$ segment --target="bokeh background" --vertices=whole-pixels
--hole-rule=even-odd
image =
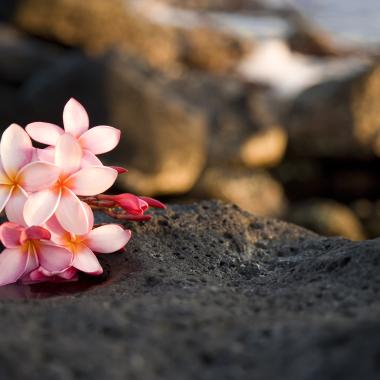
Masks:
[[[380,67],[378,60],[380,49],[380,4],[378,0],[136,0],[0,0],[0,123],[2,130],[13,121],[23,126],[32,121],[47,121],[62,124],[62,108],[72,95],[88,109],[92,125],[109,124],[122,130],[123,138],[117,150],[105,157],[112,163],[126,166],[130,171],[117,183],[121,189],[170,201],[183,202],[218,197],[260,215],[282,218],[305,226],[325,235],[341,235],[354,239],[380,236]]]

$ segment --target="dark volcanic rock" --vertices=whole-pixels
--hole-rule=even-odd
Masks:
[[[241,211],[237,207],[215,202],[206,202],[196,205],[170,207],[166,213],[158,213],[153,222],[133,227],[134,235],[126,255],[117,254],[108,259],[120,265],[108,281],[83,293],[43,299],[5,300],[3,287],[0,305],[1,338],[0,351],[0,375],[2,379],[180,379],[362,379],[379,379],[380,325],[379,278],[380,240],[355,243],[342,239],[324,238],[293,225],[274,220],[259,218]]]

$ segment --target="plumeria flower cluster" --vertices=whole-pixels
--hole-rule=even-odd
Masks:
[[[116,147],[120,139],[120,130],[109,126],[96,126],[89,129],[89,120],[87,112],[81,104],[74,99],[70,99],[64,107],[63,116],[64,129],[51,123],[35,122],[27,125],[25,129],[16,124],[10,125],[3,133],[0,143],[0,211],[4,210],[8,220],[0,226],[0,239],[5,248],[0,255],[0,286],[20,281],[27,283],[47,281],[71,281],[78,278],[78,271],[93,275],[98,275],[104,272],[95,254],[108,253],[122,250],[131,237],[131,232],[118,224],[109,224],[94,226],[94,218],[93,209],[100,209],[109,215],[119,220],[144,221],[152,217],[144,213],[151,207],[165,208],[163,204],[154,199],[127,194],[112,195],[102,194],[112,186],[119,174],[126,172],[124,168],[104,166],[97,155],[108,152]],[[33,147],[31,139],[46,145],[43,149]]]

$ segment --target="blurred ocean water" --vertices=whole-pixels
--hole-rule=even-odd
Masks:
[[[307,16],[318,23],[322,28],[331,33],[332,36],[344,42],[363,45],[370,45],[375,46],[380,44],[380,0],[292,0],[293,3]]]

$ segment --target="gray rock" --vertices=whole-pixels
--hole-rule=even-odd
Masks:
[[[152,222],[133,226],[134,234],[125,254],[107,255],[111,271],[107,280],[77,294],[65,295],[61,285],[61,295],[46,299],[50,288],[38,287],[28,294],[36,299],[5,299],[5,288],[1,288],[0,319],[2,330],[0,349],[0,374],[2,379],[137,379],[235,379],[330,380],[379,379],[378,363],[380,322],[379,283],[380,241],[376,240],[355,243],[342,239],[321,237],[298,227],[278,221],[255,217],[232,206],[214,202],[170,207],[166,213],[158,213]]]

